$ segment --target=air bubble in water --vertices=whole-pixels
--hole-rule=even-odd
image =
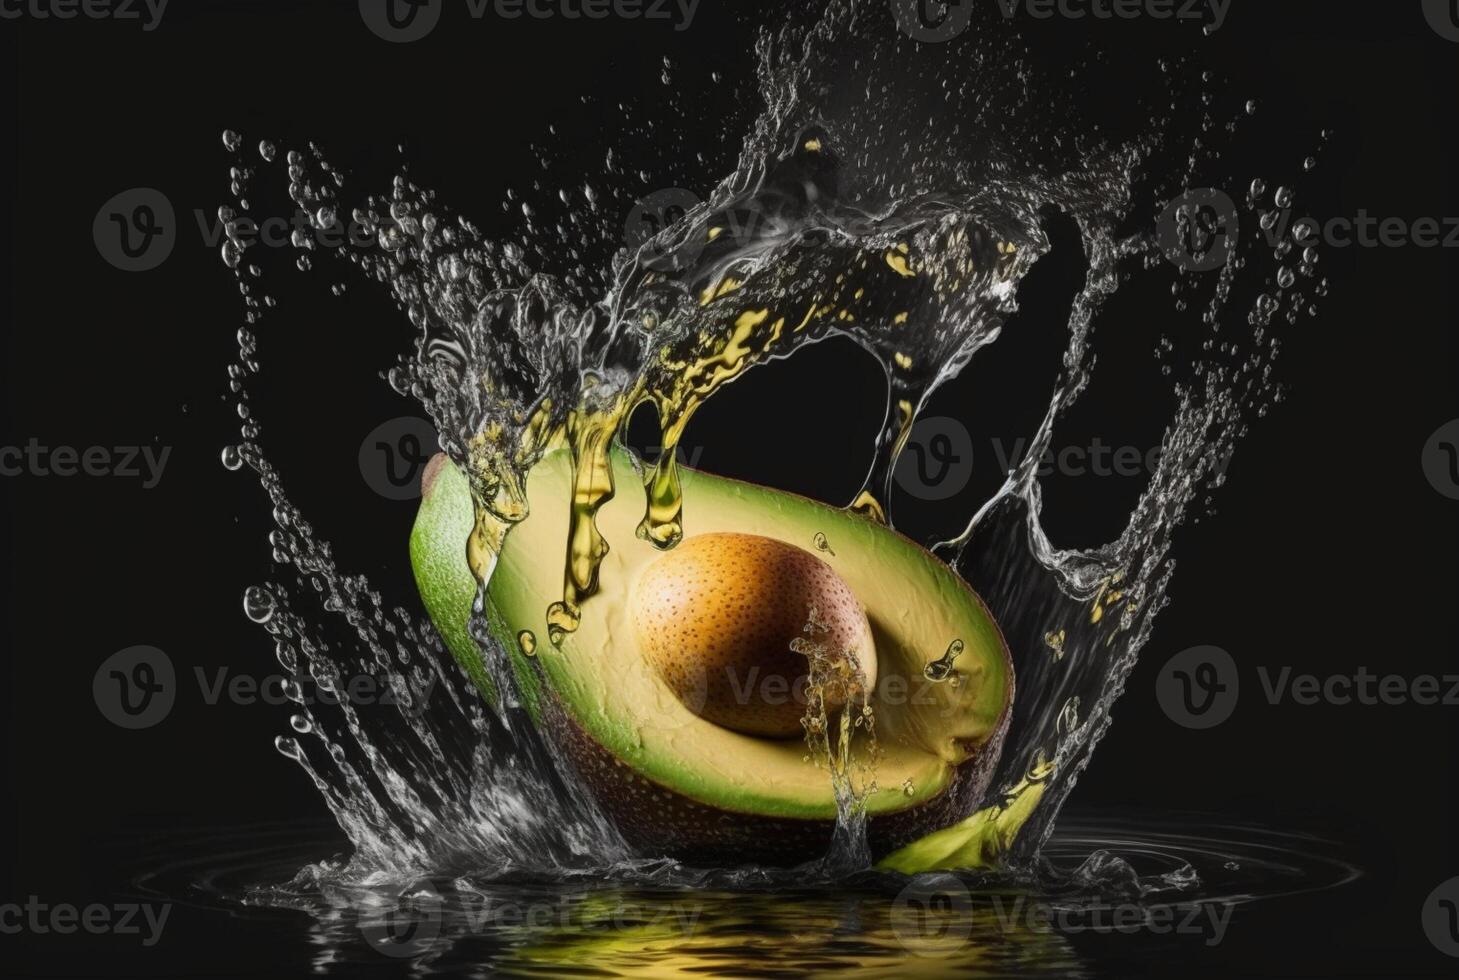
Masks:
[[[274,613],[275,607],[275,600],[273,594],[266,589],[258,586],[251,586],[245,591],[243,604],[245,613],[253,622],[262,624],[270,620]]]
[[[272,162],[276,156],[276,148],[274,144],[266,140],[262,140],[258,145],[258,151],[261,158],[266,162]]]
[[[230,129],[226,129],[222,134],[222,141],[225,148],[231,152],[238,150],[242,140],[241,136],[236,132]]]
[[[244,461],[241,453],[237,446],[225,446],[221,453],[221,461],[223,466],[230,471],[238,471],[242,466]]]

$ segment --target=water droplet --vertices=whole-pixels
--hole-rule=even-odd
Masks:
[[[223,466],[230,471],[236,471],[240,469],[244,462],[242,455],[238,447],[229,445],[223,448],[221,455],[221,461]]]
[[[222,141],[225,148],[231,152],[238,150],[241,144],[242,140],[241,136],[236,132],[230,129],[222,131]]]
[[[1247,115],[1253,115],[1257,109],[1257,104],[1256,100],[1252,99],[1245,102],[1245,111]]]
[[[1057,731],[1062,735],[1068,735],[1079,727],[1079,715],[1080,701],[1078,696],[1073,696],[1065,704],[1062,709],[1057,722]]]
[[[266,140],[262,140],[258,145],[258,151],[261,158],[266,162],[272,162],[276,156],[276,148],[274,144]]]
[[[258,586],[250,586],[244,593],[244,610],[249,619],[260,624],[267,622],[274,615],[275,601],[273,594],[266,589]]]
[[[517,638],[519,647],[524,655],[530,657],[535,656],[536,646],[536,638],[532,631],[528,630],[523,630],[518,633]]]
[[[1278,188],[1273,199],[1278,207],[1284,209],[1290,207],[1293,201],[1293,192],[1288,188],[1284,186]]]
[[[301,751],[296,740],[290,737],[282,736],[278,736],[275,740],[275,747],[282,754],[297,761],[301,758]]]
[[[927,664],[924,670],[924,676],[935,683],[947,680],[953,671],[953,665],[958,656],[964,651],[964,644],[962,640],[956,638],[949,646],[941,659]]]

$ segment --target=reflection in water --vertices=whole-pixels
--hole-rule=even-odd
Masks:
[[[149,897],[188,902],[238,915],[275,917],[291,909],[308,915],[281,921],[304,926],[317,973],[346,973],[394,967],[416,974],[555,976],[832,976],[854,968],[869,976],[996,976],[1032,972],[1086,977],[1097,970],[1075,947],[1080,934],[1098,932],[1142,950],[1151,937],[1174,936],[1186,944],[1213,945],[1223,940],[1234,908],[1249,902],[1336,887],[1359,874],[1316,838],[1186,819],[1165,825],[1120,814],[1092,821],[1066,820],[1048,843],[1039,873],[1017,877],[964,874],[904,875],[865,872],[821,882],[801,872],[769,870],[689,871],[665,860],[622,866],[610,877],[588,874],[402,879],[344,885],[318,857],[343,845],[331,828],[253,827],[207,837],[160,839],[134,884]]]

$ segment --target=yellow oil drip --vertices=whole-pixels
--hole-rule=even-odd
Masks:
[[[961,639],[954,639],[949,645],[944,654],[939,660],[929,662],[924,668],[924,676],[929,680],[937,683],[951,679],[955,687],[954,665],[957,658],[964,652],[965,644]]]
[[[907,255],[902,252],[892,250],[885,253],[885,260],[888,266],[899,275],[906,278],[911,278],[915,276],[915,272],[910,267]]]
[[[611,409],[595,413],[572,412],[569,416],[566,435],[572,454],[573,482],[563,599],[550,605],[546,616],[549,638],[554,645],[560,645],[566,634],[575,631],[580,626],[580,604],[599,590],[599,567],[610,547],[595,524],[597,512],[615,493],[610,456],[612,439],[620,423],[627,400],[623,400]]]
[[[869,490],[863,490],[852,502],[849,509],[883,525],[887,524],[886,512],[883,506]]]
[[[1056,661],[1062,660],[1065,654],[1065,647],[1067,635],[1065,630],[1061,630],[1045,632],[1044,640],[1045,644],[1053,653]]]

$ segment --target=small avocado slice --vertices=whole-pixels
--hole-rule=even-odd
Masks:
[[[632,846],[644,853],[665,854],[693,863],[800,863],[824,853],[834,826],[837,806],[829,773],[808,760],[803,740],[758,737],[721,727],[693,712],[664,682],[640,650],[629,601],[635,582],[662,552],[634,534],[643,512],[639,475],[624,452],[614,450],[616,495],[598,513],[598,526],[611,547],[601,566],[601,591],[583,604],[581,626],[556,648],[546,638],[545,610],[561,596],[571,494],[571,462],[567,451],[550,452],[528,475],[529,516],[510,531],[488,587],[488,624],[509,655],[528,711],[568,757]],[[784,492],[687,469],[681,479],[688,532],[759,535],[818,552],[863,603],[875,643],[877,681],[870,699],[878,750],[874,772],[877,789],[867,797],[868,839],[877,858],[972,815],[991,779],[1008,724],[1014,687],[1011,659],[999,628],[978,596],[952,570],[906,538],[862,516]],[[496,696],[466,627],[476,588],[464,555],[474,516],[467,481],[454,465],[431,466],[411,540],[411,556],[423,602],[448,647],[490,701]],[[954,640],[963,646],[953,665],[956,681],[931,682],[923,675],[927,665],[941,659]]]

